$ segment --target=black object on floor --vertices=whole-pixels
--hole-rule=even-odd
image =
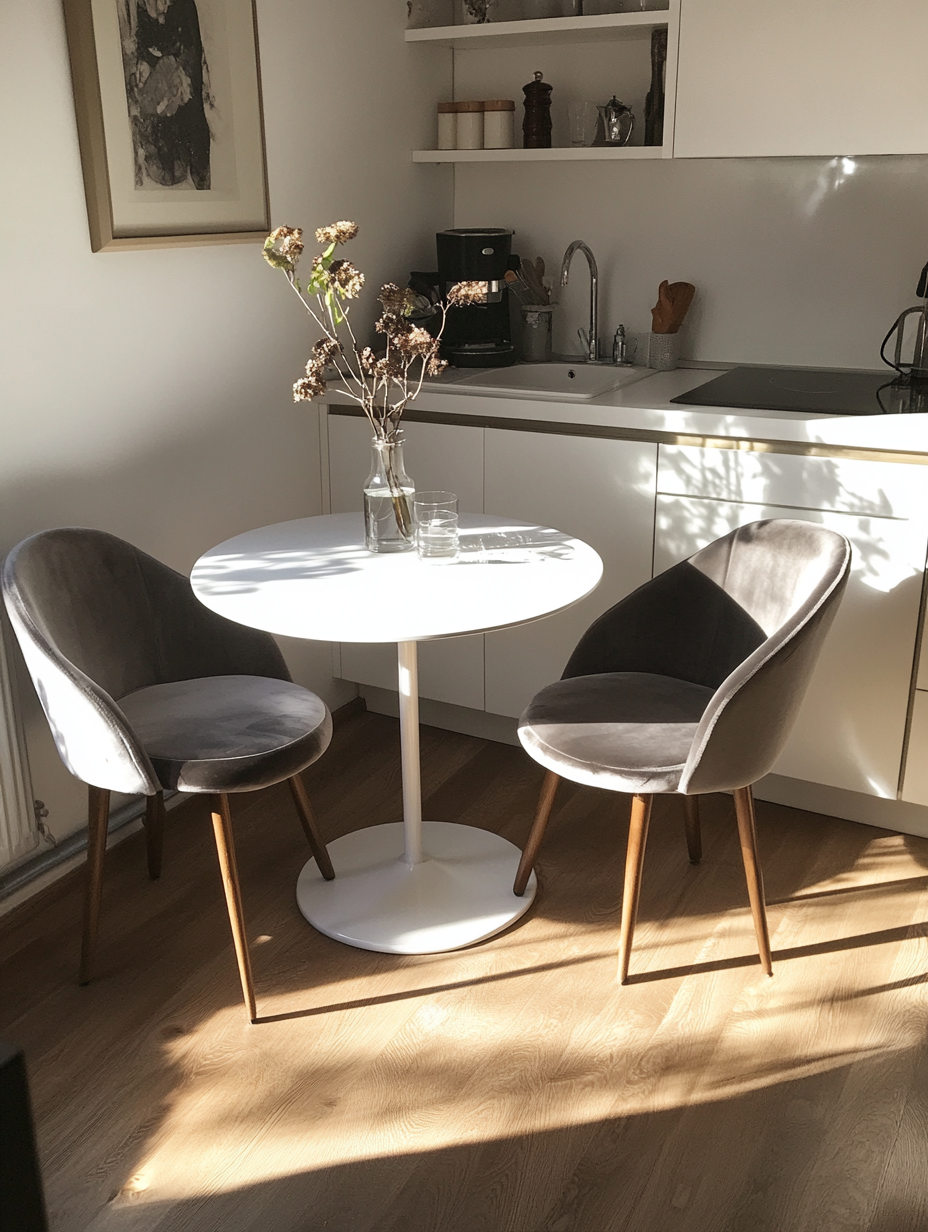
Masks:
[[[0,1040],[0,1225],[11,1232],[47,1232],[47,1223],[28,1090],[26,1071],[22,1051]]]

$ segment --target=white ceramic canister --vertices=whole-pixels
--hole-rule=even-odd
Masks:
[[[514,121],[515,101],[508,99],[486,100],[483,105],[484,111],[484,127],[483,146],[488,149],[499,149],[512,148],[514,144]]]
[[[457,148],[457,104],[453,102],[439,102],[437,106],[437,150],[453,150]]]
[[[461,101],[456,104],[456,148],[460,150],[475,150],[482,149],[484,145],[484,103],[480,101]]]

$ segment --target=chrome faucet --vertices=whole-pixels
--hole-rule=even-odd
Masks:
[[[599,357],[598,326],[598,269],[593,253],[583,240],[575,240],[568,247],[563,257],[560,274],[560,286],[568,285],[570,264],[575,253],[580,250],[586,258],[590,273],[590,316],[588,337],[584,339],[588,349],[587,362],[596,362]]]

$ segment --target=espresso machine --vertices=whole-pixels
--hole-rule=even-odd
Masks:
[[[440,354],[453,365],[460,367],[496,367],[514,364],[516,356],[511,334],[509,293],[505,279],[506,269],[517,268],[519,261],[511,252],[513,231],[501,228],[455,228],[437,233],[438,293],[443,300],[454,283],[465,281],[485,282],[487,286],[486,303],[457,306],[449,309]]]

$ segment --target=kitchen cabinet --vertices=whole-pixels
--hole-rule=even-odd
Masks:
[[[453,60],[454,99],[511,98],[516,102],[515,148],[476,150],[416,150],[412,158],[418,162],[621,161],[672,156],[677,37],[681,0],[670,0],[664,9],[585,16],[514,21],[406,30],[407,43],[449,47]],[[636,125],[629,147],[572,147],[567,124],[567,104],[572,101],[591,101],[603,104],[615,93],[635,111]],[[552,115],[554,128],[552,148],[522,150],[522,87],[540,67],[554,88]],[[663,145],[644,147],[644,101],[651,83],[650,48],[652,30],[668,28],[668,46],[665,79],[665,113]]]
[[[597,615],[651,576],[657,444],[425,423],[407,422],[406,467],[420,489],[433,486],[457,491],[462,509],[511,516],[516,520],[552,526],[589,542],[603,556],[604,580],[593,594],[565,612],[510,630],[420,644],[420,692],[423,697],[506,716],[517,716],[538,689],[558,678],[579,636]],[[328,421],[331,512],[360,510],[370,434],[364,419],[330,413]],[[357,683],[396,690],[395,650],[392,646],[342,644],[338,674]]]
[[[731,529],[760,518],[789,517],[819,522],[847,536],[853,547],[852,576],[789,741],[774,770],[777,774],[895,800],[899,788],[928,534],[928,502],[923,467],[856,460],[661,446],[656,513],[654,570],[660,572]]]
[[[580,635],[598,615],[651,577],[657,447],[654,443],[603,439],[487,428],[485,452],[485,499],[487,512],[510,514],[517,519],[555,527],[592,545],[604,560],[604,577],[596,591],[574,607],[530,625],[486,634],[486,709],[495,715],[518,716],[538,689],[558,679]]]
[[[674,157],[827,156],[928,153],[928,77],[924,70],[924,54],[928,41],[928,4],[920,0],[720,0],[683,0],[680,25]]]
[[[420,490],[449,490],[458,493],[461,510],[480,512],[483,508],[483,428],[408,422],[403,426],[407,443],[404,452],[407,470]],[[480,710],[484,709],[484,636],[480,634],[419,643],[419,696]],[[363,507],[362,487],[369,471],[371,430],[365,417],[330,414],[327,419],[330,510],[334,513],[361,511]],[[391,643],[368,644],[344,643],[337,649],[336,675],[358,683],[395,691],[397,686],[396,646]]]

